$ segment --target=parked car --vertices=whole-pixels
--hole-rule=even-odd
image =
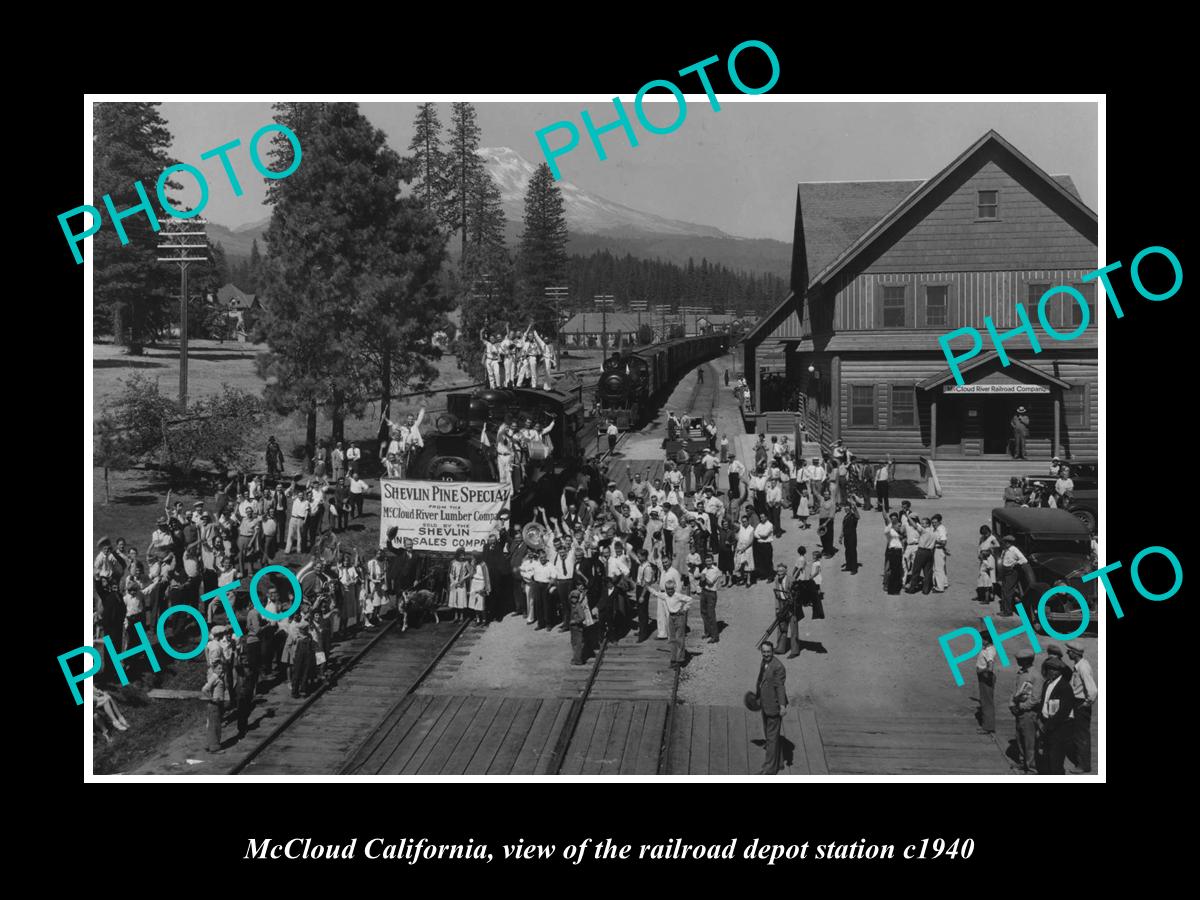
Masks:
[[[992,509],[992,530],[999,540],[1011,534],[1017,547],[1026,556],[1033,571],[1033,583],[1025,586],[1022,596],[1031,621],[1040,630],[1036,609],[1042,595],[1052,587],[1065,584],[1079,591],[1086,600],[1090,615],[1088,631],[1095,632],[1097,623],[1097,580],[1083,582],[1083,576],[1095,570],[1091,533],[1077,516],[1066,510],[1045,508],[1001,507]],[[1077,602],[1069,595],[1059,594],[1051,598],[1046,605],[1045,618],[1057,631],[1068,633],[1077,629],[1083,615]]]
[[[1079,518],[1092,535],[1097,534],[1098,512],[1098,490],[1078,490],[1073,493],[1072,499],[1066,507],[1067,511]]]

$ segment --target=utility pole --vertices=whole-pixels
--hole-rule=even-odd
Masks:
[[[554,321],[554,337],[557,349],[561,351],[562,342],[560,338],[561,329],[563,324],[560,305],[561,301],[567,298],[568,294],[568,286],[548,286],[544,288],[544,292],[547,298],[553,301],[555,318]]]
[[[637,325],[639,336],[642,323],[642,313],[646,311],[648,306],[648,301],[644,300],[635,300],[630,302],[630,310],[637,313]]]
[[[201,263],[208,262],[208,243],[187,243],[189,238],[206,238],[206,230],[196,231],[167,231],[162,234],[166,238],[178,238],[176,242],[158,245],[157,249],[161,251],[176,251],[178,255],[157,258],[158,262],[179,264],[181,277],[180,300],[179,363],[179,403],[182,408],[187,407],[188,385],[188,270],[191,263]],[[188,254],[197,250],[205,251],[204,255],[194,256]],[[195,224],[202,226],[207,223],[199,218]]]
[[[600,309],[602,313],[602,360],[605,358],[603,354],[607,353],[608,346],[607,335],[607,308],[613,304],[613,295],[609,294],[598,294],[594,296],[594,302]]]

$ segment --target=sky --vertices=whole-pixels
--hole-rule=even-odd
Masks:
[[[535,164],[545,160],[534,132],[566,119],[580,130],[580,145],[557,160],[564,179],[585,190],[636,209],[674,219],[717,227],[732,235],[792,241],[796,182],[929,179],[991,127],[1050,174],[1070,174],[1084,202],[1095,210],[1098,196],[1098,115],[1096,103],[1009,102],[924,103],[784,102],[719,95],[721,110],[714,111],[703,94],[688,97],[686,119],[672,134],[658,135],[642,130],[632,110],[632,97],[622,97],[640,143],[634,148],[620,128],[601,136],[608,160],[598,160],[579,115],[586,108],[597,128],[616,119],[611,100],[563,102],[475,102],[484,147],[507,146]],[[231,228],[268,218],[271,209],[262,203],[266,184],[249,163],[247,144],[256,130],[273,119],[269,102],[166,102],[160,107],[174,137],[173,156],[199,167],[209,177],[210,198],[205,217]],[[360,105],[366,117],[386,134],[391,147],[406,154],[417,102],[368,102]],[[236,138],[243,144],[230,155],[247,193],[235,198],[216,158],[201,163],[200,154]],[[677,114],[674,100],[667,94],[662,107],[647,102],[647,116],[662,128]],[[193,203],[200,197],[185,174],[183,200]],[[449,102],[438,105],[444,127],[449,123]],[[548,136],[553,147],[566,140],[565,130]]]

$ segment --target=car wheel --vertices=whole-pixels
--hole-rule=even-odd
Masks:
[[[1052,587],[1044,582],[1034,582],[1026,593],[1024,607],[1033,625],[1034,630],[1038,633],[1044,633],[1041,624],[1041,618],[1037,614],[1038,605],[1043,595]],[[1047,604],[1047,614],[1053,612],[1048,608],[1054,601]]]
[[[1076,509],[1071,511],[1089,530],[1092,534],[1096,534],[1096,517],[1090,510],[1082,509]]]

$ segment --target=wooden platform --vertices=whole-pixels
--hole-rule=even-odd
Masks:
[[[523,698],[492,696],[412,695],[387,720],[360,751],[349,774],[364,775],[420,774],[545,775],[573,701],[559,698]]]
[[[1014,770],[993,737],[977,733],[974,719],[951,716],[847,716],[821,715],[821,733],[830,772],[836,774],[1009,774]]]
[[[676,709],[664,775],[756,775],[761,772],[764,760],[762,715],[742,707],[709,706],[680,704]],[[784,719],[781,731],[782,761],[781,775],[824,775],[829,773],[816,714],[813,710],[792,707]]]

